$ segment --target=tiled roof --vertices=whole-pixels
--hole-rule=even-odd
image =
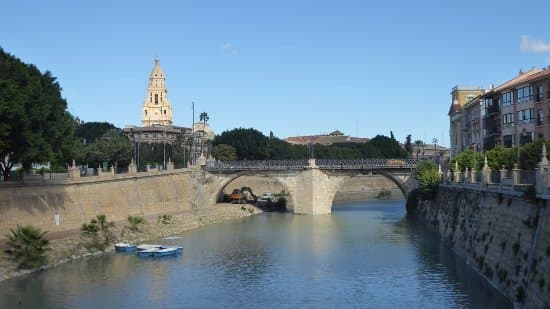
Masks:
[[[369,139],[366,138],[352,137],[344,135],[314,135],[310,136],[302,136],[288,137],[284,139],[287,142],[293,144],[306,145],[311,143],[316,144],[328,145],[336,143],[366,143]]]
[[[533,69],[520,75],[504,83],[493,89],[488,89],[485,95],[488,95],[515,87],[525,83],[532,82],[543,78],[550,77],[550,69]]]

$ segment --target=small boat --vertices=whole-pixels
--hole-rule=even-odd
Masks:
[[[137,246],[126,243],[119,243],[115,244],[115,250],[118,252],[132,252],[136,250],[136,247]]]
[[[170,247],[164,248],[165,247],[151,251],[153,251],[152,255],[156,257],[165,256],[169,256],[176,255],[178,252],[178,248],[174,247]],[[183,251],[183,248],[182,249]]]
[[[159,249],[162,248],[162,245],[150,244],[143,244],[138,246],[137,245],[137,250],[139,251],[155,249]]]
[[[151,249],[141,250],[137,252],[137,255],[141,257],[153,256],[155,252],[156,252],[161,249],[159,248],[153,248],[155,249]]]
[[[176,254],[183,254],[183,247],[177,246],[165,246],[162,248],[175,248],[176,250]]]

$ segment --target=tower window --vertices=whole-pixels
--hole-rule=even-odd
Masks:
[[[166,110],[164,110],[164,114],[166,115]]]
[[[147,110],[145,110],[145,115],[147,115]]]
[[[150,94],[150,104],[152,101],[152,94]]]
[[[156,94],[154,95],[155,99],[155,104],[158,104],[158,94]]]

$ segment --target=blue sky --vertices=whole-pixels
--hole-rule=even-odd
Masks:
[[[157,54],[166,73],[169,98],[173,106],[175,125],[190,126],[192,118],[191,102],[196,101],[196,115],[206,110],[212,127],[217,133],[237,127],[254,127],[268,134],[271,129],[279,137],[327,133],[337,128],[347,134],[366,137],[393,132],[400,141],[409,133],[416,139],[437,139],[448,145],[448,112],[451,88],[455,85],[481,85],[498,84],[514,77],[520,70],[550,65],[550,32],[547,24],[550,1],[524,1],[513,4],[500,1],[203,1],[2,1],[0,24],[0,47],[25,61],[52,72],[60,82],[71,113],[86,121],[107,121],[119,126],[141,124],[141,105],[145,97],[148,76]]]

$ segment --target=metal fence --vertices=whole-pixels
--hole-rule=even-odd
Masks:
[[[246,161],[213,161],[207,162],[203,169],[209,171],[236,171],[259,170],[269,171],[278,170],[295,170],[306,169],[309,165],[307,160],[248,160]]]
[[[326,169],[348,169],[352,170],[361,169],[384,169],[407,168],[415,168],[419,160],[413,159],[366,159],[344,160],[316,159],[315,163],[319,168]]]

